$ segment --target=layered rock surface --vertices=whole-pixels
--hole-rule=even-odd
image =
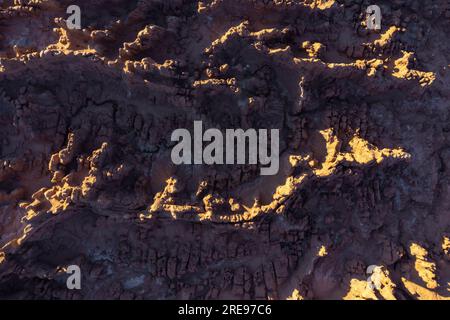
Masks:
[[[313,1],[203,0],[80,1],[82,30],[69,30],[66,25],[66,8],[78,1],[54,0],[0,0],[0,297],[36,299],[155,299],[448,299],[450,295],[450,71],[448,32],[450,25],[449,1],[377,1],[383,11],[382,28],[378,33],[365,27],[365,9],[372,3],[360,0]],[[280,129],[280,170],[276,176],[261,176],[256,165],[173,165],[170,158],[172,130],[192,127],[193,120],[202,120],[206,127]],[[76,264],[82,269],[82,290],[67,290],[65,267]],[[367,268],[378,265],[380,286],[369,286]]]

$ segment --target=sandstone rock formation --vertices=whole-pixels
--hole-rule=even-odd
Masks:
[[[422,1],[416,0],[377,1],[383,13],[382,28],[378,33],[365,27],[365,10],[372,2],[361,0],[115,0],[72,1],[64,0],[5,0],[0,2],[0,298],[56,299],[449,299],[450,293],[450,65],[448,34],[450,23],[450,2],[443,0]],[[192,127],[193,120],[202,120],[207,127],[280,129],[280,172],[274,176],[260,176],[257,165],[173,165],[170,159],[172,130]],[[79,265],[82,273],[82,290],[67,290],[65,269],[70,265]],[[81,9],[82,30],[66,28],[67,6],[77,3]],[[379,266],[380,286],[368,286],[368,266]]]

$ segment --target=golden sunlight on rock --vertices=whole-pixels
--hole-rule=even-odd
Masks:
[[[422,300],[450,300],[450,297],[444,297],[433,291],[423,287],[417,284],[402,277],[402,281],[405,287],[411,295],[415,296],[417,299]]]
[[[431,72],[425,72],[416,70],[412,70],[409,66],[414,59],[414,53],[410,52],[403,51],[403,56],[395,61],[394,72],[391,74],[395,77],[401,79],[405,79],[409,80],[416,79],[418,80],[421,86],[428,86],[432,84],[436,78],[435,73]]]
[[[386,300],[397,300],[394,294],[396,286],[390,277],[389,271],[382,267],[377,267],[366,281],[355,279],[351,279],[349,292],[347,294],[343,299],[346,300],[377,300],[381,299]]]
[[[0,0],[0,300],[133,299],[208,300],[287,300],[359,299],[363,300],[448,299],[450,288],[449,180],[450,174],[450,78],[449,1],[377,1],[345,0],[115,0],[76,1],[62,0]],[[66,280],[72,269],[81,271],[82,290],[68,290]]]
[[[443,239],[442,248],[445,254],[449,256],[450,256],[450,238],[445,236]]]
[[[438,285],[436,278],[436,263],[428,261],[428,253],[426,249],[415,243],[412,243],[410,247],[410,254],[415,257],[415,268],[417,272],[420,277],[426,284],[427,288],[432,289],[436,289]]]
[[[380,47],[380,48],[384,48],[393,41],[394,36],[400,31],[400,28],[399,28],[395,26],[390,26],[385,33],[381,34],[380,39],[374,41],[374,45]]]
[[[155,195],[153,202],[148,208],[146,213],[139,213],[140,220],[155,218],[158,213],[166,217],[184,220],[213,221],[225,223],[233,223],[250,221],[263,214],[275,213],[282,214],[285,208],[284,204],[297,190],[301,189],[302,184],[310,178],[310,174],[302,173],[297,176],[287,176],[283,184],[276,186],[272,196],[272,201],[265,204],[256,199],[251,206],[247,206],[233,198],[224,199],[217,194],[204,194],[201,202],[193,202],[179,201],[177,195],[177,181],[176,177],[170,177],[166,182],[166,187]],[[380,163],[386,159],[408,160],[411,156],[400,148],[394,149],[379,149],[355,134],[349,142],[350,152],[340,152],[343,144],[334,133],[333,128],[319,131],[326,143],[326,155],[324,161],[320,163],[309,155],[304,156],[298,155],[290,155],[287,160],[291,166],[290,171],[302,164],[310,167],[316,176],[322,177],[331,176],[339,164],[345,161],[362,165],[366,165],[372,162]],[[198,197],[208,186],[205,181],[201,181],[198,186],[196,193]],[[326,254],[326,250],[321,254]]]
[[[353,279],[351,279],[349,292],[343,298],[343,300],[378,300],[373,288],[370,287],[367,281],[363,280]]]
[[[300,293],[298,289],[294,289],[294,290],[290,296],[285,299],[287,300],[304,300],[303,296]]]
[[[322,245],[319,250],[317,254],[319,257],[323,257],[327,255],[328,253],[325,246]]]
[[[338,164],[344,161],[355,162],[359,164],[368,164],[373,161],[379,163],[388,158],[408,160],[411,156],[402,149],[401,148],[391,149],[385,148],[381,150],[371,144],[367,141],[355,134],[349,143],[352,152],[340,152],[342,145],[337,136],[334,134],[332,129],[328,129],[320,132],[324,138],[326,143],[326,149],[327,151],[325,160],[322,164],[322,168],[314,170],[314,173],[319,176],[326,176],[332,174]]]

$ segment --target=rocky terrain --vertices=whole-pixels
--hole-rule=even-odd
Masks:
[[[0,5],[0,299],[450,299],[450,42],[450,0],[327,0],[89,0],[1,0]],[[270,128],[280,129],[280,170],[276,176],[260,176],[258,165],[173,165],[170,156],[174,128],[191,128],[195,119],[212,128]],[[381,7],[383,28],[377,32],[366,27],[366,8],[373,3]],[[66,268],[70,265],[81,266],[82,290],[68,290]],[[80,5],[82,30],[67,28],[67,6]],[[378,285],[368,284],[375,265]]]

